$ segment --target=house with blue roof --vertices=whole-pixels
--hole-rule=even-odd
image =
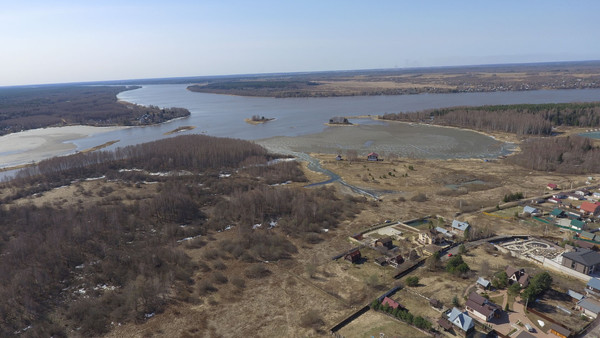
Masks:
[[[474,326],[474,319],[469,316],[467,312],[462,312],[458,309],[455,306],[448,315],[448,319],[451,323],[462,331],[466,334],[473,330]]]

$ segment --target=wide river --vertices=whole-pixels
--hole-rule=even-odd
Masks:
[[[496,140],[470,131],[424,126],[406,126],[367,119],[352,120],[361,125],[356,127],[327,127],[323,124],[334,116],[378,115],[388,112],[408,112],[426,109],[456,106],[471,106],[499,104],[579,102],[600,101],[600,89],[555,90],[508,92],[402,95],[396,96],[371,96],[312,98],[265,98],[196,93],[186,90],[187,85],[146,85],[139,89],[122,92],[117,96],[121,100],[143,105],[154,105],[162,107],[183,107],[191,110],[191,116],[154,126],[134,127],[99,133],[86,137],[65,141],[76,145],[76,150],[86,149],[115,140],[119,141],[107,149],[142,143],[168,137],[163,134],[182,126],[196,126],[194,130],[184,132],[245,139],[250,140],[269,139],[260,143],[280,142],[289,148],[293,148],[291,137],[304,138],[304,147],[308,139],[313,139],[320,144],[329,144],[320,150],[330,152],[336,147],[342,149],[355,133],[361,147],[355,147],[359,152],[393,150],[395,146],[410,138],[409,148],[419,150],[426,157],[479,157],[496,156],[508,150],[503,146],[499,146]],[[277,119],[261,125],[251,125],[243,121],[253,115],[258,115]],[[376,139],[367,136],[376,134],[382,140],[389,136],[396,137],[387,144],[378,144]],[[322,135],[329,133],[339,139],[328,139]],[[427,148],[436,144],[445,146],[440,149]],[[402,151],[398,151],[398,155],[407,155]],[[294,151],[306,151],[300,147]],[[418,140],[427,140],[423,145]],[[0,163],[1,167],[10,163]]]
[[[233,96],[190,92],[186,89],[187,85],[146,85],[139,89],[123,92],[118,95],[118,99],[142,105],[155,105],[161,107],[183,107],[191,110],[191,116],[154,126],[137,127],[105,133],[74,141],[79,149],[86,149],[113,140],[120,140],[112,148],[151,141],[165,137],[164,133],[181,126],[197,126],[191,133],[203,133],[215,136],[232,137],[251,140],[268,138],[276,136],[297,136],[322,132],[326,128],[324,124],[330,117],[338,116],[376,115],[388,112],[408,112],[426,109],[466,105],[471,106],[498,104],[579,102],[600,101],[600,89],[564,90],[551,90],[508,92],[432,94],[386,96],[369,96],[314,98],[270,98]],[[243,121],[253,115],[276,118],[276,120],[260,125],[251,125]],[[381,123],[375,121],[363,119],[358,123]],[[437,128],[429,128],[431,133],[435,133]]]

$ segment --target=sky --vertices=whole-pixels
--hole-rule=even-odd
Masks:
[[[355,1],[351,0],[255,1],[195,1],[63,0],[0,0],[0,86],[171,77],[414,67],[590,60],[600,60],[600,28],[597,17],[600,12],[600,0],[561,1],[546,0],[514,1],[426,1]]]

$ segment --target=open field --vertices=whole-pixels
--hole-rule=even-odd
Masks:
[[[393,319],[383,314],[373,311],[369,311],[342,329],[339,333],[346,338],[379,337],[383,334],[387,337],[428,337],[428,336],[408,325]]]

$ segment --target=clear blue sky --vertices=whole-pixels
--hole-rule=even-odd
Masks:
[[[154,1],[103,0],[69,1],[0,1],[0,85],[12,85],[164,77],[405,67],[578,60],[600,60],[600,28],[598,21],[600,0],[559,1],[384,1],[321,0],[285,1]]]

